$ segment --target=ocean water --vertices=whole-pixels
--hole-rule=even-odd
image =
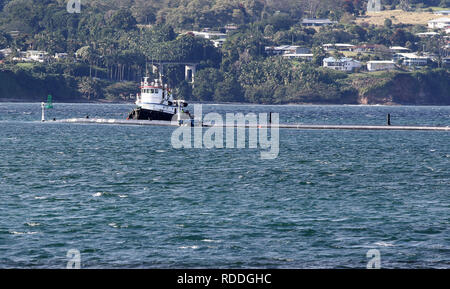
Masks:
[[[174,128],[164,127],[65,124],[40,121],[40,104],[0,103],[0,268],[65,268],[68,261],[67,252],[73,248],[81,253],[81,268],[365,268],[370,259],[366,255],[369,249],[379,249],[381,268],[450,268],[450,132],[388,131],[312,131],[280,130],[280,151],[277,159],[262,160],[258,149],[173,149],[170,140]],[[322,106],[278,106],[204,105],[203,112],[272,112],[279,113],[281,122],[328,124],[385,124],[387,113],[391,113],[393,125],[450,125],[450,107]],[[89,117],[125,118],[134,105],[57,104],[48,113],[49,118]]]

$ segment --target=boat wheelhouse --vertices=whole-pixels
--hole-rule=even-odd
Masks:
[[[140,87],[141,91],[137,96],[136,105],[139,106],[130,113],[128,119],[147,120],[157,120],[172,121],[177,114],[180,119],[192,119],[188,111],[184,111],[184,107],[188,106],[187,102],[174,100],[171,90],[168,88],[167,84],[163,84],[162,79],[156,79],[150,82],[148,77],[144,77]]]

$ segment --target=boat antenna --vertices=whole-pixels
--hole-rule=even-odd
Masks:
[[[151,59],[152,67],[152,75],[153,73],[154,65],[153,54],[152,56],[152,61]],[[148,77],[148,72],[147,75]]]
[[[158,47],[158,59],[159,65],[158,70],[159,78],[161,85],[163,82],[162,83],[163,76],[163,68],[161,58],[161,47]]]
[[[148,74],[148,58],[147,56],[146,56],[145,60],[146,58],[145,67],[145,75],[147,78]]]

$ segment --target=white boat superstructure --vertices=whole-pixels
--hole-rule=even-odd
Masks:
[[[144,77],[140,87],[141,92],[137,95],[136,102],[137,108],[135,109],[129,114],[128,119],[143,120],[157,120],[172,121],[175,117],[179,120],[188,119],[192,119],[192,116],[185,109],[188,105],[184,100],[174,100],[171,90],[162,82],[161,77],[151,82],[149,81],[150,77]]]
[[[167,85],[163,85],[159,79],[155,79],[153,82],[149,82],[149,77],[145,77],[141,83],[141,93],[137,95],[137,99],[136,104],[140,108],[154,111],[158,111],[172,114],[176,114],[176,106],[173,106],[174,99],[170,90]]]

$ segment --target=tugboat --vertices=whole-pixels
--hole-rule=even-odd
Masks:
[[[171,90],[168,88],[167,84],[163,84],[162,79],[156,79],[149,83],[149,77],[144,77],[141,83],[141,93],[137,94],[136,101],[137,108],[130,113],[127,119],[142,120],[147,120],[170,121],[177,119],[178,121],[185,120],[192,120],[193,118],[190,113],[184,109],[189,104],[183,100],[174,100]]]

